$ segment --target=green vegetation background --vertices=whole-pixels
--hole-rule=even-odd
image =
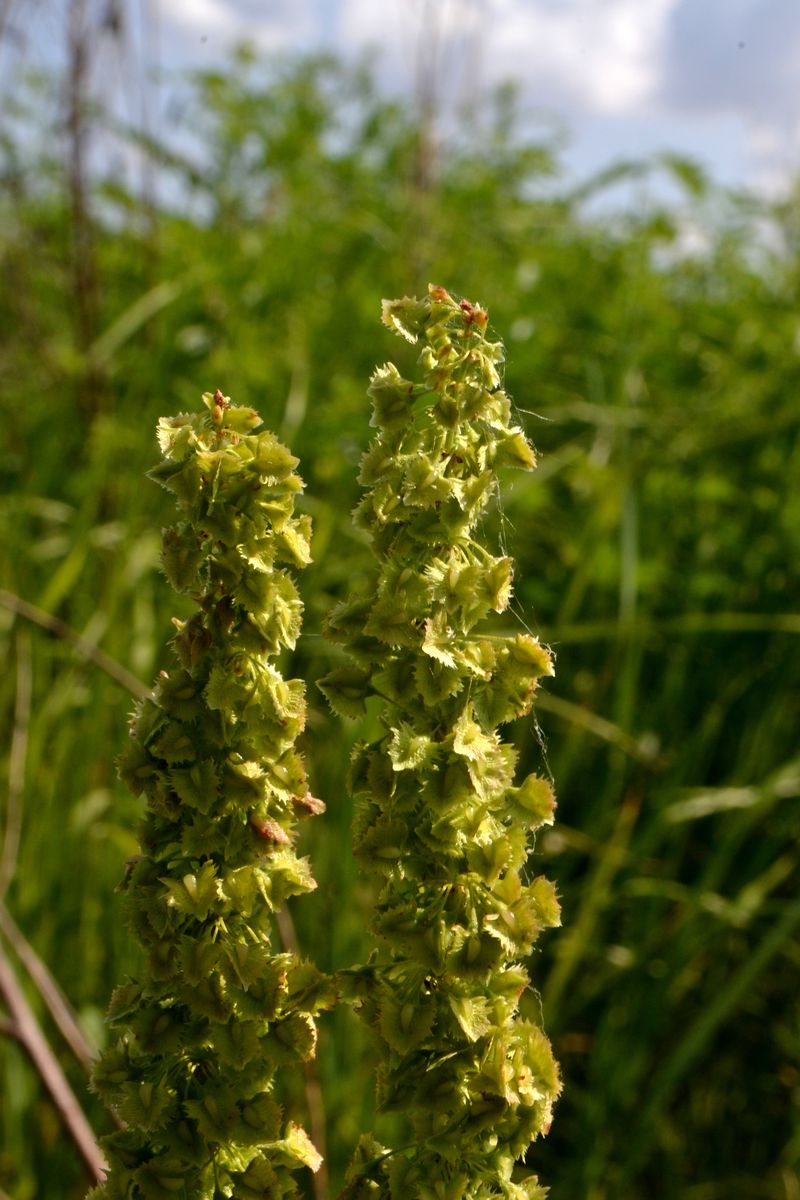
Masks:
[[[538,867],[558,882],[565,927],[544,937],[533,969],[566,1085],[550,1135],[529,1157],[556,1200],[800,1198],[799,637],[800,247],[796,208],[722,194],[693,165],[668,156],[646,167],[617,167],[570,193],[559,181],[557,148],[526,139],[511,93],[484,98],[450,141],[435,147],[410,110],[381,98],[367,74],[322,59],[267,67],[243,55],[230,72],[198,79],[190,108],[195,158],[116,129],[174,201],[156,208],[105,173],[76,172],[75,153],[63,168],[50,79],[17,98],[1,140],[3,189],[0,205],[0,471],[2,805],[0,879],[6,908],[55,977],[96,1045],[110,991],[137,962],[114,889],[136,844],[137,807],[113,773],[132,697],[85,653],[97,646],[145,683],[158,671],[178,604],[158,570],[159,529],[171,519],[168,497],[142,475],[156,459],[156,417],[197,406],[200,392],[217,388],[251,406],[299,454],[314,526],[314,565],[304,572],[305,636],[287,670],[308,680],[311,717],[305,740],[315,790],[329,807],[306,836],[320,890],[292,909],[301,948],[328,969],[363,959],[369,897],[356,875],[348,844],[347,756],[360,728],[332,719],[312,681],[330,668],[332,651],[320,638],[322,616],[366,565],[369,552],[350,526],[358,459],[369,438],[366,378],[399,348],[378,322],[380,298],[419,291],[431,280],[486,304],[508,351],[507,385],[542,460],[531,478],[509,477],[495,532],[517,559],[516,614],[557,651],[557,673],[539,707],[539,729],[524,721],[514,731],[527,770],[547,759],[559,792],[558,826],[539,841]],[[16,1200],[80,1198],[88,1184],[78,1157],[0,1010],[0,1195]],[[332,1195],[373,1099],[369,1049],[346,1011],[323,1021],[319,1059]],[[96,1131],[108,1121],[27,980],[27,995]],[[60,619],[84,639],[83,650],[14,613],[17,596]],[[609,186],[626,185],[627,204],[602,202]],[[286,1097],[302,1116],[306,1089]],[[1,952],[26,977],[6,938]]]

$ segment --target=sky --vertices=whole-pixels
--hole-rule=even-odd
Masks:
[[[224,66],[230,47],[247,39],[263,51],[298,52],[331,49],[351,60],[368,53],[382,87],[391,92],[412,94],[420,61],[433,71],[444,108],[510,78],[518,84],[525,109],[568,133],[567,167],[579,179],[619,158],[638,158],[670,150],[699,160],[720,183],[780,193],[800,165],[800,0],[70,0],[85,3],[101,30],[111,14],[120,17],[142,66],[155,65],[170,73],[193,67]],[[0,60],[48,61],[62,37],[69,0],[4,0],[8,14],[0,48]]]
[[[676,150],[705,162],[719,181],[779,190],[800,163],[800,0],[159,0],[163,51],[169,55],[213,59],[228,43],[247,36],[266,49],[331,46],[347,57],[372,48],[384,86],[401,92],[412,89],[420,46],[435,40],[446,91],[462,94],[510,78],[518,82],[526,105],[552,114],[570,133],[569,163],[582,175],[615,159]]]

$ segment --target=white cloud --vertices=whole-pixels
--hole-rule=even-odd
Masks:
[[[162,20],[185,28],[201,36],[216,35],[232,35],[237,23],[237,18],[230,4],[223,0],[164,0],[161,9]]]
[[[440,41],[445,48],[457,41],[484,80],[519,79],[536,102],[618,113],[638,108],[656,92],[659,83],[669,18],[679,0],[482,0],[396,0],[389,4],[375,0],[340,0],[339,38],[346,49],[366,44],[379,45],[389,56],[404,63],[407,77],[417,53],[429,51],[433,42]]]
[[[594,167],[616,155],[647,154],[666,145],[681,145],[732,181],[743,176],[760,185],[776,172],[785,179],[800,163],[800,110],[793,85],[800,62],[800,8],[794,0],[561,0],[160,0],[165,58],[187,63],[220,62],[234,43],[249,38],[261,51],[306,51],[327,45],[349,57],[372,48],[377,82],[387,90],[408,94],[415,89],[420,64],[441,100],[443,110],[505,79],[519,81],[526,105],[560,114],[574,133],[575,161]]]
[[[676,0],[564,0],[560,3],[495,0],[496,17],[487,33],[487,54],[491,56],[495,74],[505,69],[524,79],[537,95],[551,92],[555,105],[567,98],[579,106],[609,113],[626,112],[645,103],[657,89],[668,18]]]
[[[763,120],[754,119],[745,125],[744,143],[750,181],[763,193],[777,197],[785,194],[787,188],[796,177],[800,153],[800,119],[787,115],[783,122],[771,124]]]
[[[303,48],[315,38],[318,22],[312,0],[162,0],[162,17],[167,23],[190,31],[200,38],[213,38],[228,45],[246,40],[265,51]]]

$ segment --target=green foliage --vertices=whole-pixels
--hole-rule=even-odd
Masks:
[[[486,339],[487,312],[432,285],[425,299],[384,302],[383,322],[420,349],[421,382],[404,379],[392,363],[375,371],[370,388],[377,434],[362,462],[361,482],[368,488],[355,513],[356,524],[368,534],[379,567],[367,590],[335,607],[328,620],[328,636],[353,652],[360,666],[340,669],[319,682],[335,711],[349,717],[370,694],[382,699],[383,736],[354,750],[351,787],[358,802],[354,839],[357,858],[382,881],[373,926],[381,951],[354,979],[357,1010],[379,1037],[378,1108],[406,1114],[413,1130],[411,1144],[386,1150],[367,1137],[351,1165],[344,1197],[383,1196],[397,1200],[476,1200],[501,1195],[513,1200],[540,1194],[534,1179],[518,1182],[513,1171],[535,1137],[548,1129],[560,1082],[548,1041],[539,1026],[519,1016],[519,999],[530,980],[523,965],[540,931],[561,919],[553,887],[542,877],[524,882],[529,830],[553,821],[554,800],[546,780],[531,776],[513,787],[517,754],[497,735],[496,726],[530,712],[537,680],[553,672],[550,654],[529,634],[491,634],[482,618],[506,610],[511,597],[511,562],[486,550],[476,530],[498,488],[497,469],[507,464],[530,469],[535,459],[501,386],[502,345]]]
[[[375,364],[373,323],[380,297],[415,293],[435,277],[485,301],[510,346],[506,383],[541,459],[536,473],[511,472],[485,533],[514,542],[514,606],[558,653],[558,685],[538,695],[537,724],[511,728],[521,776],[541,768],[542,741],[559,788],[559,825],[538,832],[536,846],[564,904],[565,930],[537,943],[535,972],[565,1087],[551,1132],[534,1150],[552,1199],[783,1200],[797,1190],[800,1129],[797,908],[797,717],[800,698],[798,445],[797,188],[778,201],[729,193],[664,161],[617,166],[573,187],[559,149],[507,93],[475,96],[474,108],[441,136],[434,173],[420,186],[418,126],[409,105],[385,100],[365,71],[319,60],[259,62],[251,57],[194,80],[176,140],[172,115],[148,141],[129,131],[157,192],[141,196],[139,174],[88,179],[97,270],[96,338],[90,356],[76,348],[71,211],[56,79],[14,94],[28,124],[2,143],[0,314],[4,436],[0,440],[0,575],[5,588],[65,622],[84,642],[77,648],[0,607],[3,853],[13,859],[14,812],[22,822],[16,870],[5,904],[53,972],[96,1047],[109,1041],[102,1014],[113,985],[141,969],[114,887],[135,845],[140,804],[114,776],[130,695],[88,653],[99,648],[141,681],[154,676],[174,612],[189,620],[193,601],[174,594],[158,567],[163,498],[141,479],[152,458],[151,429],[164,410],[194,409],[197,378],[235,379],[238,402],[253,406],[302,459],[316,560],[304,573],[304,638],[280,659],[283,672],[310,681],[336,667],[320,635],[322,616],[372,571],[369,546],[351,524],[357,464],[368,440],[362,382]],[[383,733],[360,674],[344,676],[358,724],[338,722],[311,689],[306,736],[314,791],[330,800],[326,821],[301,825],[301,849],[313,862],[321,893],[289,901],[302,952],[330,972],[364,960],[370,899],[351,859],[346,777],[352,740],[373,741]],[[85,1195],[83,1168],[22,1049],[7,1036],[0,1040],[0,1187],[16,1200]],[[341,1005],[321,1024],[318,1059],[333,1196],[361,1129],[371,1127],[372,1054],[364,1027]],[[95,1129],[112,1128],[32,985],[27,993]],[[301,1075],[278,1073],[274,1093],[290,1120],[310,1127]],[[396,342],[398,374],[412,378],[412,346]],[[117,164],[107,141],[92,161]],[[538,1020],[536,999],[526,993],[525,1019]],[[100,384],[98,404],[87,404],[89,378]],[[23,721],[26,678],[31,682],[30,720]],[[447,686],[444,662],[428,694]],[[312,1179],[322,1200],[324,1166]],[[448,650],[434,629],[428,644]]]
[[[270,659],[297,640],[302,603],[288,569],[309,562],[309,518],[293,514],[301,481],[294,471],[297,461],[269,432],[254,432],[262,422],[254,410],[233,405],[219,391],[204,396],[205,411],[160,419],[157,432],[163,459],[149,474],[176,496],[180,520],[163,534],[162,567],[173,588],[191,598],[196,610],[187,620],[175,619],[174,662],[131,721],[129,746],[119,759],[119,773],[134,795],[147,798],[140,853],[131,860],[125,883],[127,919],[146,955],[141,977],[116,989],[107,1015],[118,1036],[93,1069],[93,1086],[126,1127],[104,1140],[111,1167],[106,1182],[91,1194],[97,1200],[161,1200],[176,1193],[197,1200],[245,1195],[298,1196],[295,1170],[322,1162],[303,1129],[287,1119],[271,1094],[276,1069],[297,1066],[313,1055],[316,1042],[314,1013],[331,1003],[330,987],[312,965],[272,948],[271,916],[291,897],[316,887],[308,863],[294,853],[298,816],[310,811],[304,765],[293,745],[305,722],[304,687],[298,680],[285,681]]]

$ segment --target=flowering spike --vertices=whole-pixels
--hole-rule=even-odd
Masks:
[[[318,1167],[321,1159],[302,1129],[286,1119],[271,1093],[276,1069],[297,1066],[315,1053],[315,1012],[333,1002],[329,983],[313,966],[271,946],[272,916],[289,897],[315,888],[309,865],[293,849],[298,818],[324,809],[309,793],[303,762],[293,745],[306,720],[304,685],[284,678],[270,660],[297,637],[302,613],[298,593],[286,566],[303,566],[309,559],[309,519],[293,515],[297,460],[268,432],[255,432],[261,420],[252,409],[235,406],[219,390],[203,395],[205,411],[160,419],[157,430],[163,458],[150,474],[177,497],[180,520],[163,534],[162,566],[173,587],[196,602],[195,615],[175,622],[174,664],[135,713],[129,747],[118,760],[120,775],[135,795],[147,798],[140,854],[131,860],[124,885],[128,918],[144,952],[143,972],[114,992],[108,1017],[119,1035],[94,1068],[93,1085],[127,1127],[105,1140],[110,1172],[92,1200],[157,1200],[178,1195],[189,1200],[251,1195],[297,1197],[296,1169]]]
[[[419,345],[420,382],[405,381],[391,363],[377,369],[369,388],[377,434],[363,461],[361,479],[366,489],[354,519],[370,536],[379,567],[368,594],[341,603],[329,616],[328,635],[349,650],[357,665],[337,669],[320,684],[334,707],[344,715],[359,715],[370,695],[382,697],[385,736],[354,751],[350,785],[358,803],[353,839],[358,858],[382,880],[373,928],[379,942],[379,956],[351,980],[352,996],[380,1045],[379,1108],[407,1113],[413,1130],[409,1147],[387,1151],[368,1134],[358,1146],[342,1196],[348,1200],[480,1200],[545,1196],[534,1177],[517,1181],[518,1163],[534,1138],[547,1131],[560,1083],[548,1040],[538,1025],[519,1016],[519,998],[530,981],[523,963],[542,928],[559,924],[558,902],[548,880],[525,876],[530,831],[553,820],[554,798],[548,782],[533,775],[515,786],[516,753],[497,733],[497,726],[530,712],[538,678],[552,673],[551,654],[530,635],[495,636],[486,631],[486,617],[509,606],[512,582],[512,561],[492,555],[476,538],[477,523],[498,490],[498,467],[533,468],[535,459],[501,386],[502,345],[486,339],[487,313],[480,307],[432,286],[426,298],[383,301],[383,320],[394,332]]]

